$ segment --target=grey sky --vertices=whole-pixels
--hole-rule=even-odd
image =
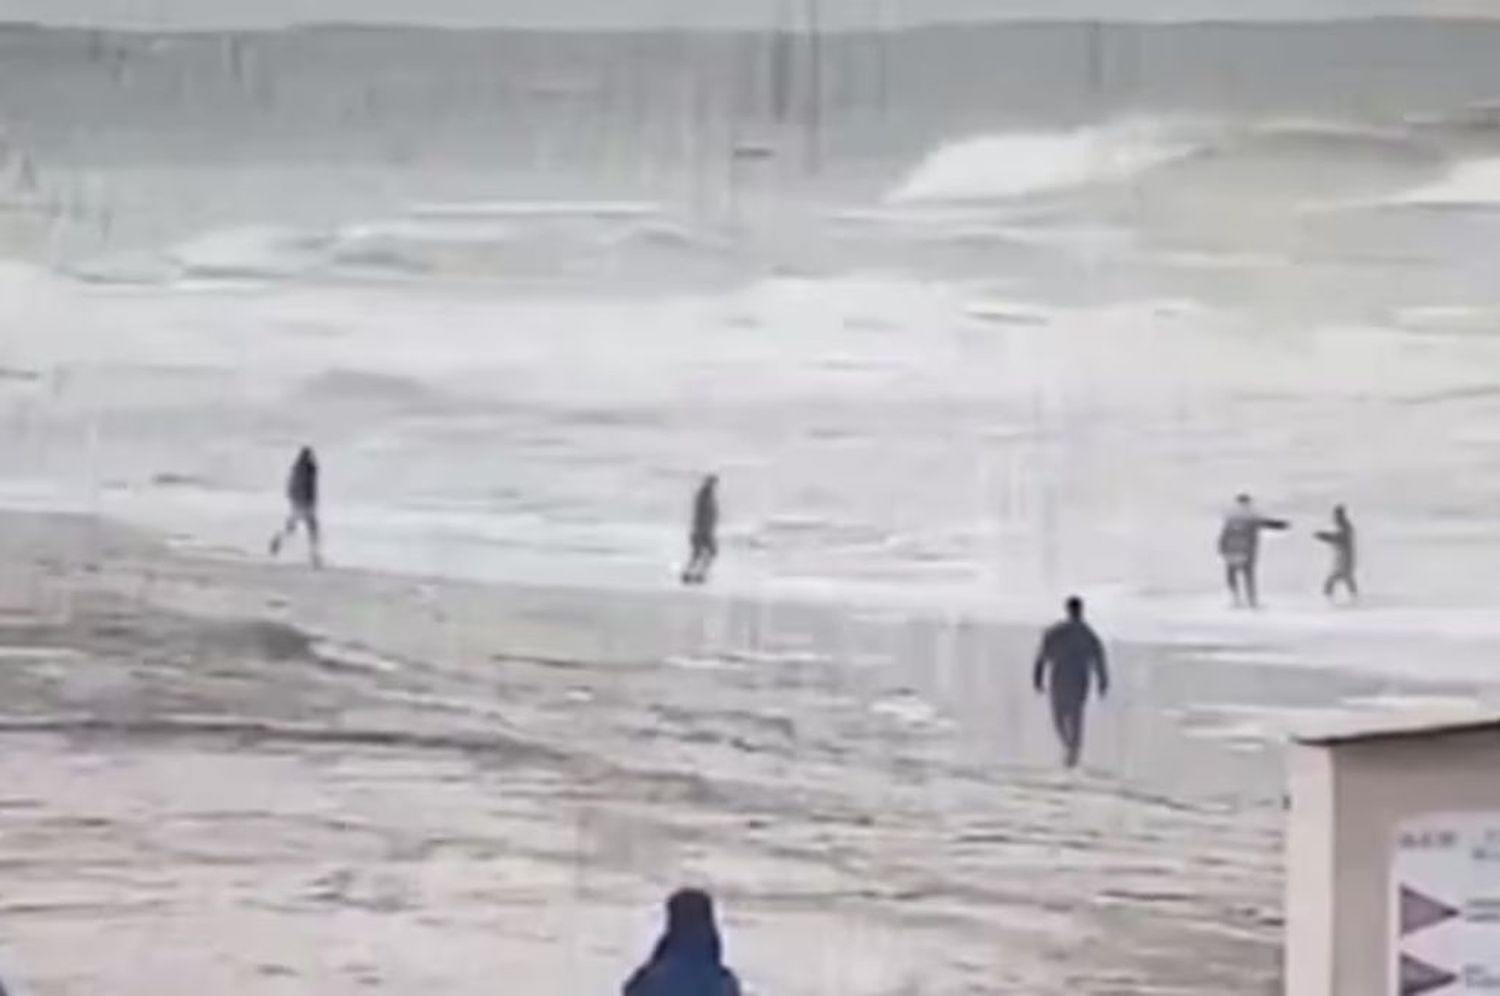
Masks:
[[[630,26],[668,24],[760,26],[793,22],[813,0],[0,0],[0,20],[34,21],[43,23],[151,28],[266,27],[302,22],[333,21],[436,24],[448,26],[522,25],[527,26]],[[1500,17],[1497,0],[819,0],[827,24],[878,25],[949,19],[976,20],[1023,18],[1095,18],[1155,20],[1229,19],[1312,19],[1393,15]]]

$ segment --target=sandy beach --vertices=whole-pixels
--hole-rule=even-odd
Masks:
[[[663,892],[680,883],[705,883],[723,897],[732,959],[752,992],[771,994],[1270,992],[1278,976],[1280,763],[1274,736],[1247,732],[1247,717],[1392,693],[1390,683],[1317,671],[1227,663],[1206,652],[1115,644],[1116,694],[1096,712],[1084,772],[1058,770],[1043,708],[1027,687],[1031,633],[951,619],[719,600],[711,594],[637,594],[474,586],[174,553],[143,535],[87,518],[11,515],[4,518],[0,645],[5,975],[20,993],[497,992],[524,978],[528,992],[610,993],[649,943]]]

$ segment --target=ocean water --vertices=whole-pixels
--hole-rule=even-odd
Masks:
[[[797,23],[740,33],[464,31],[348,27],[172,35],[8,26],[0,39],[0,503],[97,511],[161,530],[178,542],[259,556],[281,513],[284,470],[298,444],[315,444],[325,465],[329,558],[343,564],[480,578],[648,588],[673,584],[697,475],[722,474],[726,517],[722,588],[1040,619],[1067,590],[1088,595],[1115,631],[1172,639],[1286,640],[1347,665],[1481,672],[1500,638],[1500,255],[1500,24],[1394,20],[1306,25],[1004,25],[809,34]],[[1264,584],[1272,610],[1252,617],[1227,611],[1213,545],[1220,514],[1241,489],[1297,526],[1269,543]],[[1327,556],[1311,536],[1336,501],[1349,504],[1363,539],[1367,603],[1357,612],[1329,611],[1317,595]]]

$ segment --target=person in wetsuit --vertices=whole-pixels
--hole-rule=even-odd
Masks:
[[[1033,680],[1036,691],[1049,693],[1054,724],[1064,751],[1064,764],[1071,769],[1078,764],[1084,740],[1084,717],[1091,686],[1096,680],[1100,698],[1108,695],[1109,677],[1104,647],[1092,628],[1085,622],[1083,601],[1075,595],[1066,601],[1066,619],[1050,627],[1044,635],[1035,660]]]
[[[1356,539],[1355,530],[1344,505],[1337,505],[1333,511],[1333,530],[1316,532],[1317,539],[1331,546],[1333,557],[1332,568],[1324,586],[1325,597],[1332,600],[1339,585],[1343,585],[1351,599],[1358,600],[1359,592],[1355,575],[1356,563]]]
[[[722,943],[716,923],[711,896],[699,890],[685,889],[673,894],[667,904],[665,930],[648,961],[633,973],[622,989],[623,996],[740,996],[740,986],[735,974],[722,963]]]
[[[278,555],[284,543],[292,537],[300,523],[308,534],[310,560],[315,567],[322,566],[320,530],[318,514],[318,489],[319,467],[312,448],[304,446],[297,455],[288,477],[287,493],[290,509],[286,524],[272,538],[269,546],[272,557]]]
[[[705,583],[718,552],[717,531],[719,512],[717,493],[718,477],[710,474],[701,483],[694,497],[690,535],[690,558],[682,574],[682,584],[696,585]]]
[[[1250,495],[1241,494],[1226,517],[1219,536],[1218,549],[1225,565],[1226,581],[1236,607],[1248,604],[1250,608],[1258,608],[1257,570],[1260,536],[1263,530],[1284,530],[1289,527],[1286,521],[1262,516],[1256,509]]]

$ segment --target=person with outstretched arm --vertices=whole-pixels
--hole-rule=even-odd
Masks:
[[[1240,494],[1236,499],[1234,506],[1225,518],[1218,541],[1218,550],[1225,566],[1226,582],[1236,608],[1246,604],[1251,608],[1258,607],[1257,575],[1260,533],[1267,530],[1281,531],[1290,527],[1286,521],[1261,515],[1248,494]]]
[[[287,522],[271,539],[269,547],[272,556],[278,555],[285,542],[291,538],[300,523],[308,534],[310,560],[315,567],[322,567],[320,527],[318,513],[319,467],[312,448],[304,446],[299,452],[290,471],[287,484],[287,496],[290,508]]]
[[[1104,646],[1084,618],[1084,604],[1081,598],[1074,596],[1067,599],[1065,619],[1049,628],[1044,635],[1035,659],[1033,681],[1037,693],[1048,692],[1056,732],[1063,748],[1065,765],[1069,768],[1077,767],[1083,747],[1086,705],[1092,686],[1095,682],[1101,699],[1107,696],[1110,682]]]
[[[633,973],[623,987],[621,996],[740,996],[740,984],[734,973],[723,964],[722,945],[711,897],[700,889],[682,889],[671,896],[666,906],[666,926],[649,960]]]
[[[718,553],[717,534],[719,511],[717,492],[718,479],[716,475],[709,475],[703,479],[694,497],[690,533],[690,557],[680,579],[684,585],[700,585],[706,582],[709,572]]]
[[[1352,600],[1358,600],[1359,594],[1356,576],[1356,533],[1345,507],[1340,504],[1333,509],[1333,529],[1316,533],[1316,538],[1332,547],[1333,561],[1332,568],[1324,586],[1324,596],[1332,601],[1339,586],[1343,585]]]

